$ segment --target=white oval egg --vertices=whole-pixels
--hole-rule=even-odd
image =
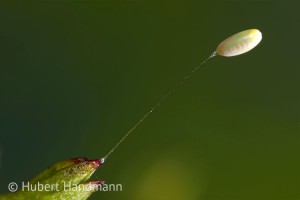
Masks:
[[[219,55],[227,57],[236,56],[245,53],[249,51],[259,44],[262,39],[262,34],[259,30],[255,29],[250,29],[238,33],[233,35],[225,40],[219,44],[215,52]]]

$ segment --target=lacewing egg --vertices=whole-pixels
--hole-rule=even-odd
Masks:
[[[227,57],[236,56],[247,52],[251,50],[256,46],[259,44],[262,39],[262,34],[259,30],[255,29],[250,29],[235,34],[225,40],[219,44],[216,50],[216,52],[218,55]]]

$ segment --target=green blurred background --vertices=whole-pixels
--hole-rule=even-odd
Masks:
[[[236,1],[232,0],[198,1],[139,1],[135,0],[77,1],[63,1],[1,1],[0,6],[0,141],[2,157],[0,173],[0,193],[8,192],[7,183],[26,181],[52,163],[67,158],[82,156],[97,158],[105,155],[135,122],[187,73],[209,56],[220,42],[232,34],[250,28],[260,28],[264,37],[262,43],[254,50],[247,54],[231,58],[215,57],[185,85],[162,104],[107,161],[91,179],[103,179],[108,183],[123,183],[123,192],[98,192],[90,199],[167,200],[292,200],[299,199],[300,177],[299,169],[300,151],[300,97],[299,40],[300,18],[297,13],[299,6],[296,1]]]

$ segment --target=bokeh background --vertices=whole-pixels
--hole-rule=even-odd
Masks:
[[[221,41],[234,33],[251,28],[260,28],[264,37],[262,43],[254,50],[244,55],[231,58],[216,57],[159,107],[101,167],[91,179],[103,179],[108,183],[123,183],[123,192],[98,192],[90,199],[171,200],[292,200],[299,199],[300,177],[299,169],[300,151],[300,99],[299,34],[300,20],[297,1],[236,1],[232,0],[198,1],[139,1],[135,0],[79,1],[4,1],[0,2],[0,143],[1,147],[0,192],[5,194],[9,181],[19,182],[27,180],[54,162],[68,158],[82,156],[97,158],[105,155],[134,123],[186,74],[210,55]]]

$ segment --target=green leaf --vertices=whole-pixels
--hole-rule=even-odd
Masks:
[[[89,160],[85,158],[76,158],[74,159],[65,160],[54,164],[48,168],[28,182],[24,182],[19,185],[19,190],[14,193],[0,195],[0,200],[20,200],[33,199],[46,200],[84,200],[88,198],[92,193],[96,191],[99,186],[105,182],[99,180],[85,183],[102,163],[100,159],[94,160]]]

